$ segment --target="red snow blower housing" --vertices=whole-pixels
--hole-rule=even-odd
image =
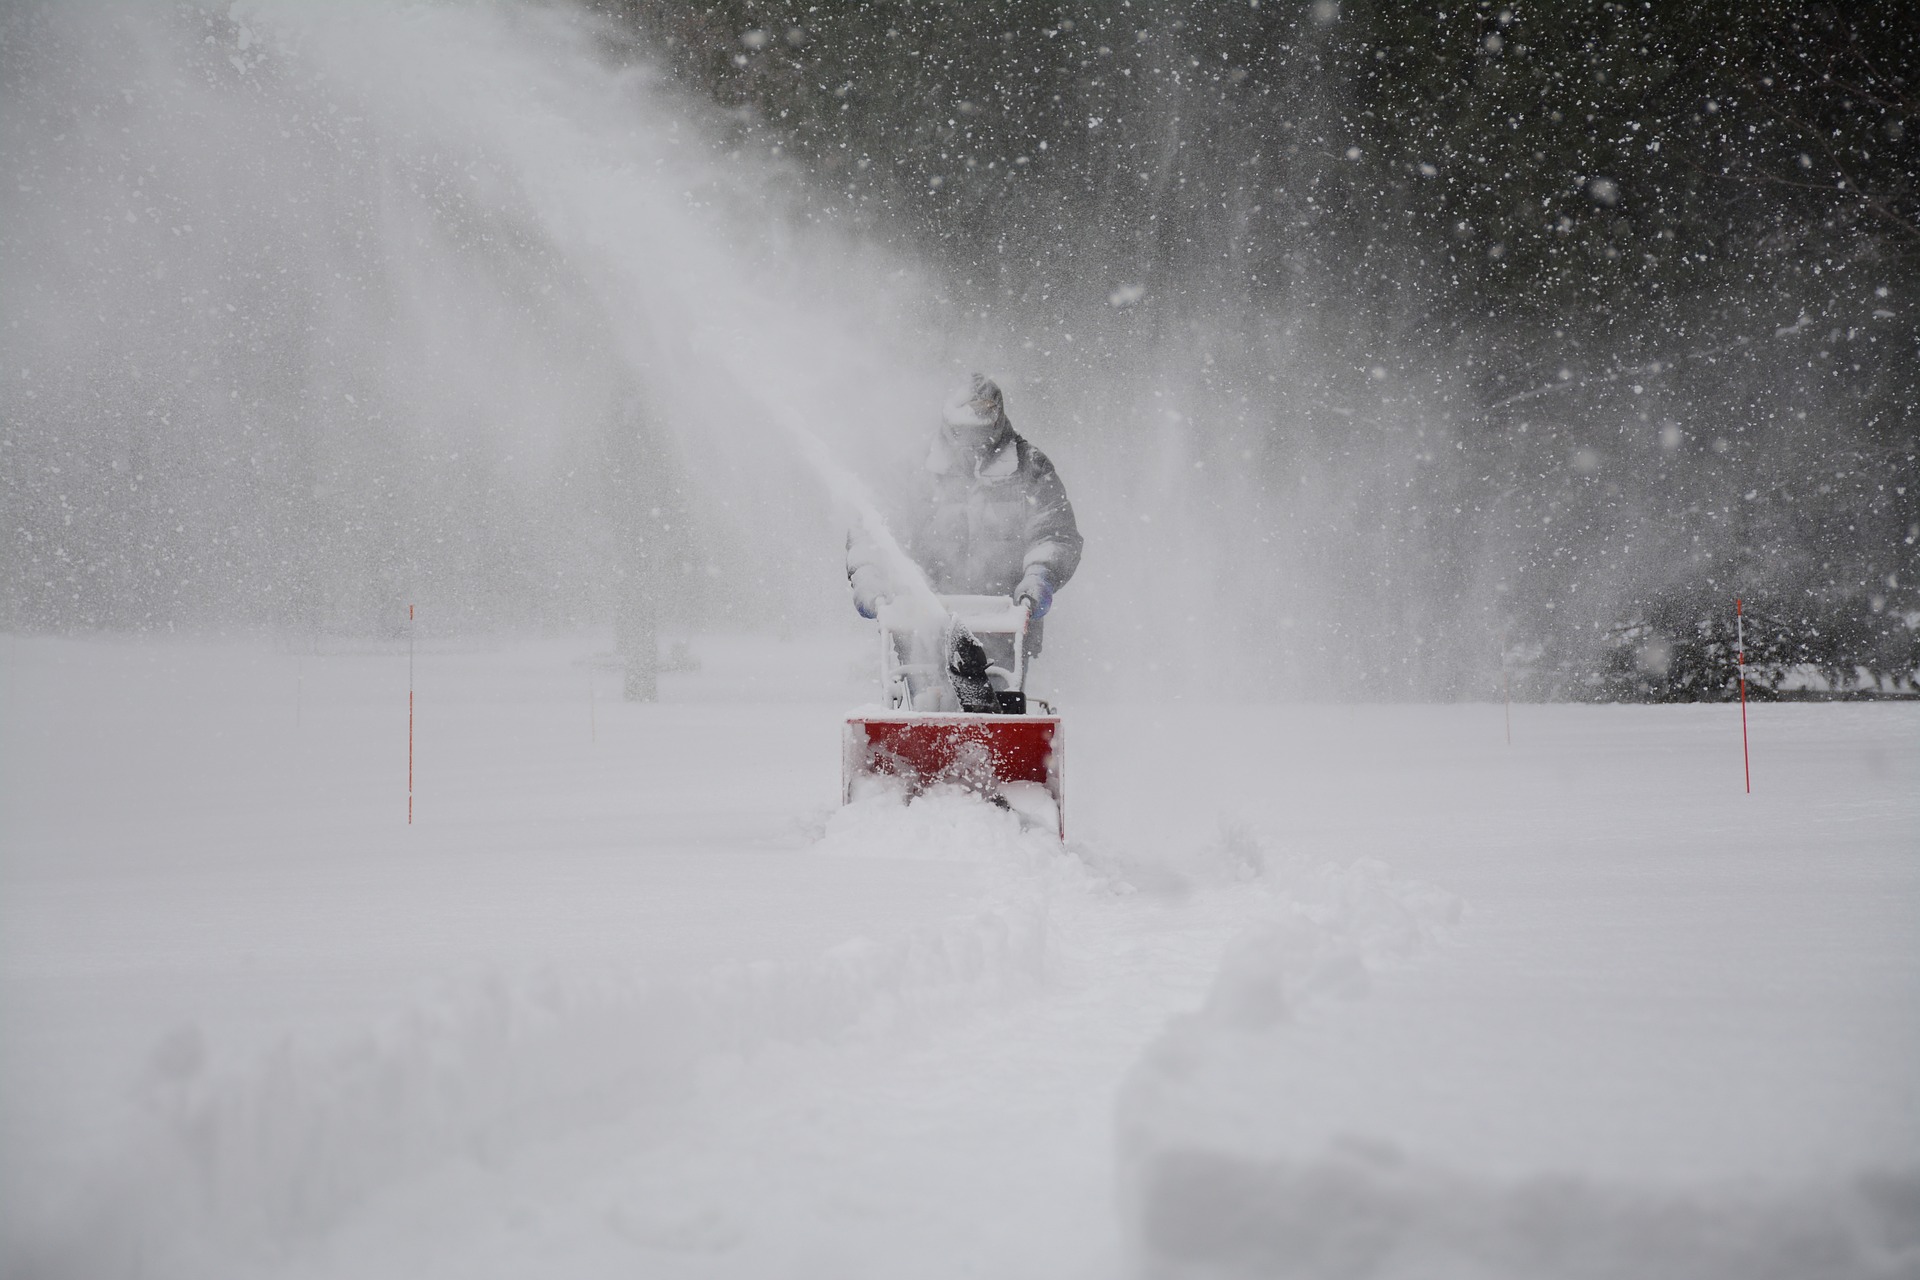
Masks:
[[[938,783],[957,784],[1009,808],[1035,824],[1054,828],[1064,840],[1064,745],[1060,718],[1047,703],[1026,697],[1028,604],[994,596],[941,596],[939,614],[910,602],[882,604],[878,611],[885,711],[850,714],[843,737],[843,803],[851,801],[861,779],[890,774],[916,793]],[[989,663],[980,638],[1007,637],[992,642],[996,650],[1010,650],[1011,667]]]

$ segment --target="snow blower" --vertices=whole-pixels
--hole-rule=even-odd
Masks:
[[[915,793],[940,783],[959,785],[1008,808],[1035,825],[1051,827],[1064,839],[1064,746],[1060,718],[1047,703],[1026,697],[1028,604],[994,596],[942,596],[937,598],[944,616],[931,615],[924,605],[886,603],[878,609],[884,712],[850,714],[843,737],[843,804],[852,800],[861,779],[890,775]],[[1006,637],[993,645],[1010,650],[1009,666],[990,662],[980,637]]]

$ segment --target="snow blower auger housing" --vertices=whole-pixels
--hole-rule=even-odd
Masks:
[[[1053,827],[1064,840],[1064,744],[1060,718],[1047,703],[1026,697],[1028,604],[994,596],[943,596],[938,599],[945,616],[932,614],[926,605],[886,603],[878,611],[884,711],[852,713],[846,722],[843,741],[843,803],[850,802],[861,778],[894,776],[915,793],[938,783],[958,784],[1010,809],[1036,825]],[[1011,667],[988,663],[980,637],[1009,637]]]

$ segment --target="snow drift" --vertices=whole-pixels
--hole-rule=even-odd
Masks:
[[[1327,1002],[1364,999],[1460,919],[1459,900],[1431,887],[1396,881],[1381,864],[1363,861],[1343,869],[1323,868],[1230,946],[1203,1008],[1173,1020],[1132,1071],[1118,1112],[1122,1210],[1146,1274],[1169,1277],[1462,1277],[1543,1280],[1626,1276],[1705,1280],[1879,1279],[1920,1275],[1920,1165],[1898,1165],[1824,1177],[1791,1167],[1753,1167],[1742,1175],[1684,1176],[1662,1167],[1662,1143],[1630,1143],[1638,1173],[1609,1172],[1579,1131],[1591,1124],[1644,1133],[1649,1122],[1678,1132],[1704,1162],[1741,1165],[1741,1153],[1714,1149],[1711,1125],[1674,1108],[1700,1105],[1680,1078],[1652,1085],[1668,1093],[1648,1119],[1648,1086],[1636,1085],[1640,1115],[1606,1117],[1606,1087],[1540,1077],[1552,1071],[1497,1046],[1527,1037],[1526,1028],[1504,1027],[1488,1058],[1458,1048],[1488,1034],[1481,1026],[1440,1027],[1455,1051],[1423,1053],[1420,1040],[1348,1025]],[[1442,1142],[1435,1131],[1537,1130],[1518,1143]],[[1651,1056],[1656,1081],[1662,1055],[1686,1055],[1688,1039],[1675,1038]],[[1749,1089],[1730,1079],[1722,1090],[1746,1108]],[[1476,1089],[1474,1070],[1497,1082]]]
[[[349,1043],[317,1049],[283,1045],[257,1062],[213,1070],[204,1033],[187,1026],[157,1042],[136,1083],[141,1117],[96,1175],[53,1221],[35,1224],[8,1241],[5,1274],[21,1277],[195,1276],[267,1269],[312,1244],[395,1184],[454,1166],[496,1166],[564,1136],[686,1104],[717,1065],[763,1055],[773,1046],[824,1046],[854,1038],[896,1036],[975,1006],[1017,999],[1038,989],[1047,976],[1049,883],[1068,883],[1045,869],[1060,854],[1011,815],[955,794],[908,807],[884,796],[835,815],[819,852],[840,857],[956,858],[988,864],[995,884],[973,913],[889,939],[852,938],[808,963],[725,967],[696,980],[665,984],[620,971],[549,971],[443,992]]]

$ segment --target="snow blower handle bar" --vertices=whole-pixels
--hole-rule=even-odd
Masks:
[[[1023,634],[1029,628],[1030,604],[1024,600],[1016,601],[1008,597],[985,595],[950,595],[937,597],[949,614],[976,634]]]

